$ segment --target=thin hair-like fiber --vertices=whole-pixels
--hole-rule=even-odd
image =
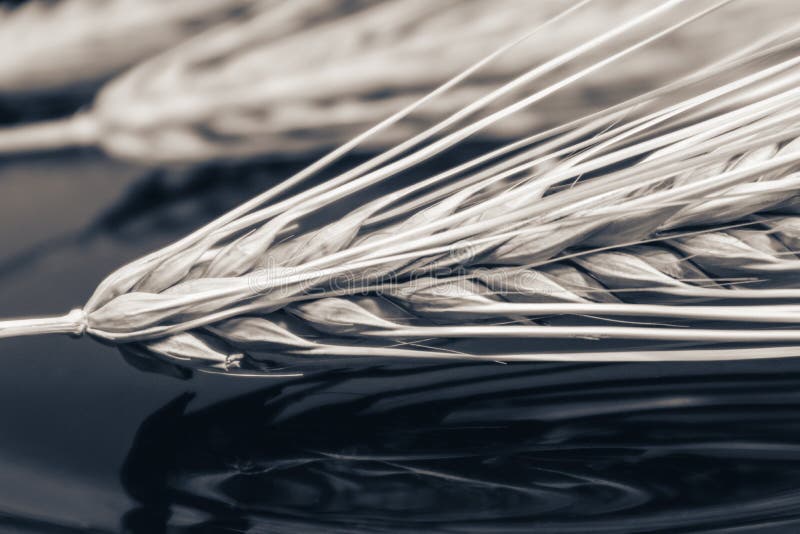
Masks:
[[[409,106],[305,170],[177,242],[118,269],[104,280],[84,307],[63,317],[0,321],[0,337],[45,333],[86,334],[119,344],[128,360],[142,368],[285,376],[284,366],[325,357],[373,357],[502,361],[649,361],[737,359],[796,356],[800,347],[800,258],[800,171],[798,57],[792,55],[798,35],[790,31],[761,41],[659,89],[610,108],[513,142],[404,187],[401,183],[375,197],[368,194],[376,185],[391,186],[393,178],[562,89],[575,84],[697,20],[725,12],[727,1],[689,7],[681,0],[669,0],[636,15],[546,63],[529,70],[405,142],[351,170],[305,190],[299,186],[309,176],[372,134],[387,130],[416,107]],[[605,55],[479,119],[470,115],[553,67],[568,64],[590,49]],[[309,216],[325,213],[347,200],[355,209],[310,226]],[[446,83],[430,97],[438,97],[478,69],[471,68]],[[636,30],[661,22],[643,38]],[[491,65],[500,55],[492,54],[477,66]]]

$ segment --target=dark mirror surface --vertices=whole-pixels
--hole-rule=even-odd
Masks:
[[[403,531],[486,532],[791,532],[800,527],[800,360],[696,364],[432,364],[416,366],[380,362],[306,369],[303,377],[276,379],[199,375],[185,381],[129,368],[116,349],[85,338],[44,337],[0,341],[0,530],[12,532],[390,532]],[[8,159],[0,163],[0,313],[5,316],[62,312],[81,304],[108,271],[179,236],[273,183],[306,162],[257,163],[234,169],[219,164],[193,170],[148,170],[113,162],[89,150],[47,157]]]

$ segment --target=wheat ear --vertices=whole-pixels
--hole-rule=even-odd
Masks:
[[[625,106],[575,122],[592,134],[589,141],[578,141],[571,131],[553,130],[546,143],[516,142],[413,185],[370,197],[369,189],[467,139],[500,120],[582,80],[727,4],[719,1],[676,21],[665,18],[683,2],[666,1],[511,81],[423,133],[348,172],[290,196],[285,196],[311,173],[351,148],[361,137],[311,167],[175,243],[117,270],[102,282],[82,310],[60,319],[0,322],[0,336],[53,332],[85,333],[121,345],[131,362],[228,372],[238,367],[270,370],[278,357],[365,356],[487,359],[492,361],[763,358],[772,347],[774,356],[792,356],[799,340],[797,295],[791,284],[799,263],[794,251],[800,224],[794,214],[800,164],[797,57],[785,58],[795,39],[765,44],[713,68],[714,76],[733,80],[705,90],[691,78],[628,105],[644,111],[625,117]],[[456,123],[537,74],[601,47],[607,56],[501,109],[459,127]],[[369,198],[352,211],[308,229],[307,217],[361,194]],[[615,39],[656,21],[663,26],[632,44],[615,45]],[[502,339],[504,344],[477,342],[467,351],[459,340]],[[761,67],[744,76],[736,74],[753,57]],[[368,131],[365,136],[388,127],[412,106]],[[780,305],[757,303],[772,299],[782,290]],[[562,338],[581,345],[560,345]],[[692,88],[693,97],[677,98]]]
[[[5,53],[0,56],[0,94],[26,96],[79,89],[102,82],[140,61],[181,42],[194,33],[237,15],[244,16],[246,11],[254,7],[254,0],[177,0],[165,3],[157,0],[110,0],[102,3],[89,0],[66,0],[55,3],[34,0],[14,8],[0,8],[0,47]],[[50,137],[50,146],[69,143],[72,137]],[[148,39],[140,38],[144,32]]]
[[[67,120],[0,131],[0,154],[73,146],[98,145],[110,155],[146,163],[186,162],[260,155],[307,153],[338,145],[399,109],[423,99],[426,104],[417,108],[414,125],[435,126],[441,116],[468,109],[490,84],[500,83],[536,62],[551,65],[535,74],[547,84],[556,80],[555,64],[545,60],[566,50],[578,50],[586,36],[601,35],[616,17],[637,15],[645,6],[640,2],[591,0],[538,3],[535,10],[524,0],[500,0],[489,7],[482,0],[396,0],[373,5],[367,2],[289,2],[282,4],[254,0],[251,15],[223,24],[137,66],[104,87],[91,108],[77,119],[93,129],[77,129]],[[747,2],[731,4],[713,19],[730,30],[704,42],[704,47],[692,47],[712,29],[701,21],[683,29],[684,38],[657,42],[660,69],[651,70],[646,58],[637,56],[584,80],[584,90],[598,96],[608,93],[602,89],[615,82],[615,94],[634,95],[628,87],[659,87],[744,43],[772,40],[791,34],[792,28],[780,30],[779,25],[797,14],[791,3],[779,3],[767,11]],[[535,129],[563,124],[570,113],[596,105],[582,100],[581,93],[568,92],[545,109],[523,110],[481,129],[476,135],[488,139],[511,139]],[[424,97],[446,76],[458,72],[488,50],[499,49],[511,35],[527,36],[534,29],[541,38],[515,41],[514,51],[503,46],[503,59],[480,66],[479,75],[464,79],[434,100]],[[400,123],[362,140],[362,146],[381,149],[406,139],[414,127]],[[758,28],[775,27],[775,33],[764,39]]]

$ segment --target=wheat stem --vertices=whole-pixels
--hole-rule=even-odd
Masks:
[[[87,146],[94,145],[97,141],[99,131],[94,117],[88,113],[81,113],[68,118],[39,123],[27,124],[0,129],[0,155],[7,154],[12,154]]]
[[[0,338],[6,338],[22,336],[27,336],[47,334],[62,334],[81,335],[86,328],[86,323],[85,316],[82,310],[76,308],[63,316],[39,317],[9,320],[0,320]]]

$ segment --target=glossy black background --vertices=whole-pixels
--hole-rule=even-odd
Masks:
[[[800,501],[800,360],[700,364],[437,364],[418,367],[381,362],[322,366],[299,378],[269,379],[199,375],[187,381],[137,371],[126,365],[116,350],[87,338],[45,337],[0,341],[0,530],[11,532],[377,532],[415,530],[453,532],[686,532],[695,531],[794,532]],[[306,162],[265,162],[236,167],[212,165],[192,170],[150,170],[112,161],[93,150],[64,152],[45,157],[8,159],[0,162],[0,313],[5,316],[63,312],[82,303],[105,274],[118,265],[166,243],[271,184]]]
[[[800,531],[800,360],[691,364],[534,364],[454,363],[413,366],[380,361],[304,368],[304,377],[284,379],[197,375],[186,382],[128,367],[116,349],[86,338],[50,337],[0,340],[0,532],[47,533],[96,532],[177,533],[280,532],[735,532],[772,533]],[[82,304],[106,273],[132,259],[171,241],[313,161],[272,161],[236,166],[216,164],[194,169],[151,169],[113,161],[93,149],[0,160],[0,317],[62,313]],[[0,120],[5,124],[72,111],[87,100],[87,93],[34,102],[0,100]]]

